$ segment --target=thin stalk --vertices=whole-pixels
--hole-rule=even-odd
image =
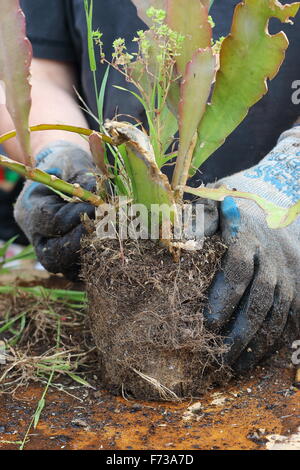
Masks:
[[[85,202],[88,202],[97,207],[105,202],[98,196],[82,188],[77,184],[70,184],[54,176],[40,170],[29,167],[21,163],[14,161],[0,154],[0,166],[6,167],[14,171],[27,179],[44,184],[55,190],[79,199]],[[40,125],[32,126],[29,128],[31,132],[50,130],[63,130],[69,132],[76,133],[81,135],[90,136],[94,131],[86,128],[57,124],[42,124]],[[0,136],[0,144],[1,144],[16,136],[16,131],[14,130]],[[112,139],[108,136],[100,132],[99,135],[103,141],[109,144],[112,144]]]
[[[75,126],[71,126],[59,124],[42,124],[40,125],[32,126],[28,129],[32,132],[50,130],[61,130],[87,136],[90,136],[94,131],[89,129]],[[14,130],[0,136],[0,144],[1,144],[16,136],[16,131]],[[112,144],[112,139],[103,133],[99,133],[102,140],[107,143]]]

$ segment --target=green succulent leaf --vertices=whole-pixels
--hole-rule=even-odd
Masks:
[[[225,140],[245,118],[249,110],[268,90],[267,81],[273,79],[277,74],[285,56],[285,52],[288,46],[288,40],[285,34],[281,32],[275,35],[270,35],[268,31],[268,23],[271,17],[277,18],[283,22],[289,22],[291,17],[295,17],[299,9],[300,2],[284,5],[276,0],[243,0],[235,9],[231,31],[230,35],[223,41],[220,54],[220,68],[217,74],[216,82],[211,102],[206,111],[198,129],[198,140],[195,148],[190,175],[191,177],[211,154],[223,144]]]
[[[195,136],[198,126],[205,111],[215,73],[216,64],[216,60],[211,47],[204,49],[198,49],[194,54],[191,61],[187,64],[181,86],[181,92],[179,106],[179,127],[180,141],[178,155],[172,183],[173,189],[181,185],[185,185],[187,179],[191,161],[193,148],[191,150],[191,144]]]
[[[182,75],[184,75],[187,64],[192,58],[195,52],[200,48],[204,49],[210,47],[212,38],[212,29],[208,19],[208,9],[198,0],[167,0],[167,24],[172,30],[181,34],[185,37],[182,49],[176,60],[178,72]]]
[[[161,168],[162,164],[165,159],[165,154],[168,149],[173,141],[173,137],[178,130],[178,122],[176,118],[167,105],[165,105],[161,113],[161,120],[163,124],[160,135],[160,139],[162,151],[162,155],[159,161],[157,161],[159,167]]]
[[[153,150],[149,138],[146,134],[130,124],[119,122],[111,121],[106,123],[107,130],[115,142],[115,145],[125,144],[127,152],[127,157],[124,161],[127,172],[131,180],[132,186],[134,203],[138,204],[142,204],[150,211],[151,205],[156,204],[160,205],[165,204],[170,208],[174,203],[174,195],[167,177],[160,170],[156,162]]]
[[[1,13],[0,20],[0,79],[5,83],[6,95],[6,105],[16,128],[18,139],[24,154],[24,162],[29,163],[31,154],[30,147],[29,117],[31,103],[30,67],[32,58],[32,48],[30,43],[26,36],[25,27],[25,17],[20,7],[19,0],[0,0],[0,9]]]

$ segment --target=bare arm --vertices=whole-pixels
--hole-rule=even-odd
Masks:
[[[31,70],[32,76],[32,107],[30,117],[30,125],[45,124],[66,124],[84,127],[88,127],[87,122],[76,101],[73,86],[76,82],[76,77],[73,65],[69,63],[43,59],[33,59]],[[56,140],[65,140],[80,146],[85,150],[88,150],[88,145],[82,137],[78,135],[61,131],[44,131],[42,132],[33,132],[31,138],[33,155],[35,155],[44,147]],[[10,131],[14,128],[12,121],[4,105],[0,105],[0,134]],[[22,161],[22,153],[20,148],[16,139],[12,139],[5,144],[5,150],[10,157],[18,161]]]

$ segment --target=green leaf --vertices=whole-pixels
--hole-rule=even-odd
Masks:
[[[32,58],[32,48],[30,43],[26,36],[25,29],[25,18],[19,4],[19,0],[0,0],[0,80],[4,80],[6,91],[6,105],[16,128],[18,139],[24,154],[24,162],[30,165],[30,157],[31,153],[30,146],[29,117],[31,102],[30,67]]]
[[[71,301],[76,303],[78,307],[86,305],[86,293],[84,292],[67,290],[53,289],[48,289],[41,286],[27,287],[1,286],[0,287],[0,294],[10,294],[14,295],[20,292],[29,294],[39,298],[46,298],[50,300],[59,300],[67,302],[67,301]]]
[[[67,375],[71,376],[69,377],[71,378],[78,383],[89,388],[95,388],[87,382],[87,381],[75,374],[70,372],[67,372]]]
[[[160,205],[165,204],[170,207],[174,205],[174,195],[167,177],[160,170],[157,165],[152,147],[149,138],[146,134],[130,124],[111,121],[107,123],[106,127],[111,136],[116,139],[116,146],[119,140],[124,142],[127,150],[127,159],[125,159],[125,166],[132,183],[134,203],[143,204],[150,211],[152,203]]]
[[[161,113],[161,122],[163,123],[160,135],[160,141],[161,145],[162,153],[160,160],[157,159],[157,163],[160,169],[161,168],[162,162],[165,158],[165,153],[173,141],[173,137],[178,130],[178,122],[176,118],[173,113],[169,110],[168,106],[164,106],[164,107]]]
[[[98,116],[100,123],[100,125],[103,125],[104,115],[104,102],[106,89],[110,70],[110,65],[108,65],[102,81],[98,98],[98,102],[97,105],[99,116]]]
[[[228,196],[237,198],[241,198],[254,201],[259,206],[263,209],[266,214],[266,220],[269,227],[273,229],[283,228],[294,222],[300,214],[300,201],[288,208],[281,207],[255,194],[228,189],[225,185],[215,188],[200,187],[198,188],[185,187],[185,192],[199,197],[218,201],[222,201]]]
[[[286,50],[288,46],[288,41],[283,31],[273,36],[268,33],[268,22],[273,16],[284,22],[289,22],[289,18],[296,15],[300,6],[299,2],[283,6],[278,0],[246,0],[236,6],[230,35],[223,41],[220,54],[220,68],[217,74],[216,82],[211,102],[200,124],[198,131],[198,139],[193,158],[193,167],[190,173],[191,177],[214,151],[218,149],[246,116],[249,110],[267,91],[267,80],[275,77],[284,59]]]
[[[176,60],[178,71],[181,75],[184,75],[187,64],[192,58],[197,50],[200,48],[204,49],[211,46],[212,34],[212,29],[208,19],[208,9],[198,0],[167,0],[167,24],[172,30],[182,34],[185,38],[182,49]]]
[[[21,319],[27,314],[25,313],[23,313],[19,315],[15,317],[14,317],[5,323],[4,324],[1,328],[0,326],[0,334],[10,329],[14,323],[15,323]]]
[[[17,261],[28,259],[34,260],[35,258],[36,260],[36,255],[33,247],[31,246],[33,245],[29,245],[23,249],[20,253],[12,257],[5,259],[4,265],[12,262]]]
[[[38,405],[35,412],[34,417],[33,426],[35,430],[37,426],[40,419],[41,414],[45,406],[46,402],[44,398],[41,398],[38,403]]]
[[[93,72],[95,72],[97,68],[96,63],[94,46],[93,37],[93,27],[92,23],[93,19],[93,0],[87,1],[89,0],[84,0],[84,4],[86,17],[87,30],[88,50],[90,69]]]
[[[180,82],[179,77],[178,79],[173,81],[170,85],[170,87],[167,99],[167,103],[170,110],[176,118],[177,120],[178,116],[178,107],[180,99]]]
[[[211,48],[204,49],[198,49],[193,56],[192,60],[188,63],[185,71],[181,86],[181,94],[179,106],[179,134],[180,138],[178,154],[172,184],[173,190],[178,186],[185,186],[190,167],[193,149],[191,146],[201,119],[205,111],[215,73],[216,64],[216,60]]]

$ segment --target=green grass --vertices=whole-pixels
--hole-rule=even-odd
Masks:
[[[29,245],[23,249],[20,253],[12,257],[7,258],[7,254],[12,244],[16,241],[18,237],[16,236],[9,240],[0,247],[0,275],[8,273],[10,270],[6,265],[11,262],[27,260],[30,259],[35,261],[36,257],[33,247]]]
[[[41,286],[29,287],[0,286],[0,310],[3,315],[0,325],[0,339],[4,345],[4,350],[7,363],[1,367],[0,380],[0,385],[2,392],[15,394],[18,389],[33,382],[39,382],[43,387],[42,392],[23,438],[15,441],[0,441],[6,443],[17,445],[20,450],[24,449],[29,440],[31,431],[37,428],[42,414],[47,404],[47,395],[50,389],[56,389],[68,393],[69,383],[74,389],[74,382],[79,387],[92,387],[85,374],[93,375],[95,370],[94,346],[84,337],[89,334],[86,325],[86,294],[82,292],[54,289],[47,289]]]

